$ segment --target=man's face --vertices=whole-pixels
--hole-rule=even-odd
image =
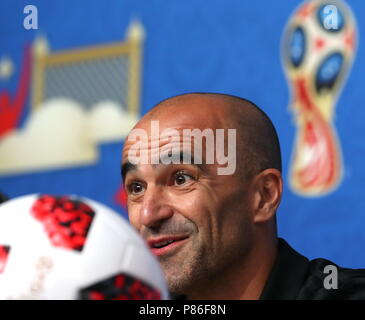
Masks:
[[[245,256],[250,245],[251,233],[248,194],[248,182],[237,174],[229,175],[217,175],[217,163],[206,165],[204,157],[206,145],[203,144],[203,164],[149,164],[127,165],[128,159],[128,152],[134,143],[127,140],[123,152],[123,163],[126,174],[124,180],[125,188],[128,195],[128,212],[130,221],[148,243],[152,251],[158,258],[164,271],[171,292],[187,294],[197,286],[208,282],[209,278],[231,266]],[[198,116],[192,119],[182,115],[178,120],[168,116],[159,118],[160,132],[167,128],[176,129],[180,134],[175,145],[182,135],[182,130],[188,128],[192,129],[197,128],[202,130],[208,127],[209,119],[202,124]],[[150,140],[146,148],[150,154],[173,148],[173,143],[159,139],[156,143]],[[137,127],[146,131],[151,139],[150,121],[144,120]],[[212,121],[211,128],[216,129],[219,124]],[[195,154],[191,153],[193,159]]]

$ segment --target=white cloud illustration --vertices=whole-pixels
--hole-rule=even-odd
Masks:
[[[90,134],[91,134],[93,140],[97,142],[105,142],[119,140],[126,137],[135,124],[137,123],[138,119],[136,116],[133,116],[126,112],[117,104],[111,101],[105,101],[92,106],[89,117]]]
[[[123,112],[120,106],[111,102],[98,103],[89,111],[75,101],[64,98],[56,98],[46,102],[30,115],[24,129],[13,131],[0,140],[0,174],[11,174],[24,172],[57,168],[93,163],[97,160],[98,154],[97,144],[106,141],[118,140],[124,138],[138,119]]]

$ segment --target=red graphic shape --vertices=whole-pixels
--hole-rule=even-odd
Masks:
[[[300,78],[295,82],[295,97],[296,101],[295,105],[299,108],[299,123],[291,175],[291,180],[294,187],[302,193],[312,194],[318,194],[328,192],[338,184],[341,177],[341,159],[340,152],[335,131],[331,124],[325,119],[311,99],[305,84],[304,79]]]
[[[325,41],[323,38],[318,37],[315,41],[315,48],[317,51],[321,50],[324,46],[326,42]]]
[[[160,300],[161,298],[160,292],[153,288],[149,285],[129,275],[124,274],[120,273],[95,284],[81,290],[79,294],[79,299],[86,300]]]
[[[352,51],[354,51],[355,47],[355,30],[353,29],[346,32],[345,41],[345,46],[349,48]]]
[[[298,19],[299,18],[305,19],[311,15],[315,8],[315,6],[310,2],[303,4],[297,12]]]
[[[5,267],[8,259],[10,250],[10,246],[2,245],[0,245],[0,274],[4,272],[5,271]]]
[[[57,247],[60,247],[77,251],[82,251],[92,222],[95,215],[95,213],[90,206],[81,201],[73,199],[67,196],[57,197],[46,195],[42,195],[37,200],[32,207],[31,212],[34,217],[43,224],[48,237],[52,244]]]
[[[24,53],[23,64],[17,90],[13,98],[10,95],[6,90],[0,92],[0,138],[10,131],[16,128],[19,122],[21,114],[23,110],[26,99],[27,98],[30,80],[31,68],[31,55],[29,46],[27,46]]]
[[[114,197],[114,201],[118,204],[121,205],[124,210],[127,210],[127,194],[122,185],[117,192]]]

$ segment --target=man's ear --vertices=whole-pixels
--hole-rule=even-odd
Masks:
[[[283,186],[283,182],[281,174],[279,170],[275,169],[266,169],[254,177],[253,186],[253,208],[254,214],[253,221],[256,223],[266,222],[273,218],[281,200]]]

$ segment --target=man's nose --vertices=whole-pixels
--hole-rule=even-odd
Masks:
[[[141,214],[141,224],[145,226],[150,228],[157,227],[165,220],[169,219],[173,214],[173,210],[166,202],[165,195],[163,191],[159,188],[154,186],[155,187],[150,187],[146,190],[143,201],[140,214]]]

